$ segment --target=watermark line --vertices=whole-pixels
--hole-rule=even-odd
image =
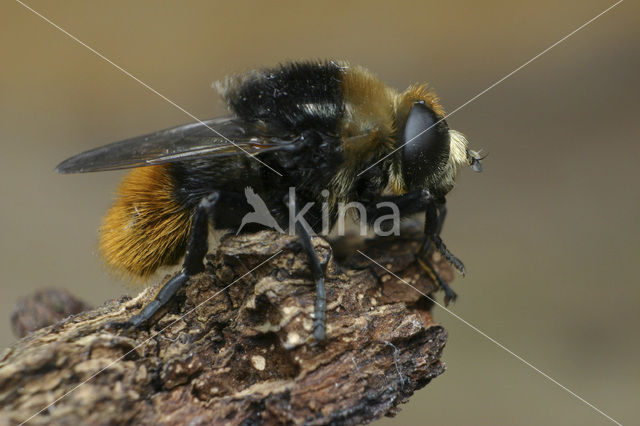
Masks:
[[[120,361],[133,352],[164,332],[168,328],[180,321],[200,307],[208,302],[226,290],[234,284],[253,272],[280,254],[283,250],[280,250],[250,270],[206,299],[160,330],[152,335],[144,341],[133,348],[95,373],[85,380],[77,385],[31,416],[20,424],[21,426],[27,423],[35,417],[72,393],[76,390],[90,381],[101,373]]]
[[[244,191],[247,203],[254,209],[244,215],[236,232],[237,236],[247,224],[258,224],[265,228],[273,229],[283,234],[287,233],[282,228],[263,199],[251,186],[247,186]],[[375,212],[376,216],[373,222],[373,232],[378,236],[400,235],[400,225],[401,217],[399,205],[391,201],[381,201],[375,204]],[[355,201],[347,203],[340,201],[337,205],[337,217],[334,222],[338,229],[337,236],[345,236],[345,222],[348,210],[354,209],[358,212],[357,217],[360,221],[360,236],[366,236],[369,231],[368,211],[374,209],[370,204],[369,208],[365,204]],[[316,201],[308,202],[298,210],[296,206],[296,187],[289,187],[288,199],[292,201],[289,206],[288,234],[292,236],[296,235],[296,225],[300,224],[313,236],[317,235],[315,228],[306,221],[303,215],[315,205]],[[328,199],[331,191],[325,189],[320,193],[324,200],[321,204],[320,213],[321,218],[316,218],[315,226],[322,222],[321,235],[327,236],[331,229],[331,214]],[[387,209],[388,214],[380,214],[381,209]]]
[[[170,99],[111,60],[104,55],[58,25],[20,0],[14,0],[18,3],[51,25],[96,55],[113,66],[126,75],[131,78],[144,87],[204,126],[243,152],[248,156],[254,159],[281,177],[282,174],[255,156],[255,154],[250,153],[230,139],[225,136],[218,131],[201,120],[193,114]]]
[[[420,290],[408,282],[358,249],[357,252],[379,267],[383,269],[394,277],[410,287],[426,298],[472,329],[502,349],[507,352],[526,365],[579,400],[615,424],[622,426],[622,424],[570,389],[562,384],[546,373],[538,368],[522,357],[514,352],[504,345],[452,311],[438,302],[433,298]]]
[[[357,176],[361,175],[387,158],[420,136],[428,131],[442,121],[451,116],[489,91],[549,51],[605,14],[623,2],[625,0],[620,0],[615,3],[606,9],[554,43],[518,67],[495,82],[465,102],[424,130],[403,144],[384,156],[368,167],[360,172]]]

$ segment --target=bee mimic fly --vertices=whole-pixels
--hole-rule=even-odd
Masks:
[[[184,257],[181,271],[165,284],[150,304],[129,320],[128,325],[138,326],[148,321],[194,275],[203,271],[207,245],[208,226],[235,232],[240,228],[243,216],[253,211],[244,194],[248,186],[260,197],[279,226],[287,230],[290,210],[309,203],[315,203],[304,216],[314,232],[319,232],[322,225],[320,206],[326,200],[330,225],[336,222],[338,203],[356,201],[365,205],[369,222],[379,217],[374,206],[383,201],[395,203],[403,217],[423,211],[425,215],[425,240],[416,256],[426,272],[444,290],[447,303],[457,296],[430,265],[426,255],[432,245],[460,271],[465,272],[462,263],[447,250],[439,236],[446,215],[445,196],[453,187],[456,174],[462,165],[481,170],[479,154],[468,148],[467,141],[462,134],[449,128],[435,93],[424,84],[416,84],[401,93],[387,86],[366,69],[343,62],[297,62],[232,76],[216,85],[229,109],[229,116],[181,126],[111,144],[81,153],[62,162],[56,169],[60,174],[133,168],[120,185],[116,201],[107,214],[100,229],[100,248],[107,265],[126,275],[146,278],[161,266],[176,264]],[[314,337],[321,342],[325,337],[326,295],[324,283],[324,267],[313,247],[309,229],[296,223],[295,231],[307,255],[317,291],[314,320]],[[255,231],[260,228],[249,223],[241,232]],[[290,187],[295,187],[295,206],[288,195]],[[327,190],[330,196],[321,200],[321,193]]]

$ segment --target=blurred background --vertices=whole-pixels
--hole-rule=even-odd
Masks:
[[[474,147],[489,152],[483,175],[464,170],[450,198],[444,241],[466,263],[469,273],[452,284],[461,297],[452,310],[622,423],[636,423],[639,390],[640,285],[636,268],[640,251],[640,143],[640,94],[639,5],[627,0],[448,119],[450,126],[465,133]],[[336,58],[367,66],[390,85],[402,89],[414,82],[427,81],[435,87],[447,111],[451,111],[614,3],[603,0],[577,2],[537,1],[460,1],[388,2],[344,1],[332,3],[192,2],[48,2],[31,0],[29,5],[201,119],[224,114],[224,108],[210,84],[230,73],[294,59]],[[123,173],[116,172],[63,176],[54,174],[53,167],[67,156],[110,142],[193,120],[20,5],[4,1],[0,15],[2,65],[0,69],[0,270],[2,274],[0,341],[3,347],[14,342],[8,319],[17,299],[45,286],[65,287],[94,305],[127,292],[136,292],[106,273],[97,254],[97,229]],[[439,308],[434,315],[451,333],[444,355],[448,371],[414,396],[397,417],[378,424],[496,425],[567,424],[608,425],[608,420]]]

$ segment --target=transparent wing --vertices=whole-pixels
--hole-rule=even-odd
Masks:
[[[67,159],[58,165],[55,170],[59,173],[79,173],[123,169],[160,164],[197,158],[227,155],[247,154],[251,155],[284,148],[292,141],[269,138],[248,130],[246,126],[236,118],[219,118],[180,126],[110,144],[84,152]]]

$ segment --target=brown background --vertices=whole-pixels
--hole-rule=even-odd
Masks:
[[[448,119],[451,126],[467,134],[473,146],[490,152],[481,176],[465,170],[449,200],[450,215],[443,235],[449,247],[466,262],[470,275],[454,283],[461,297],[454,311],[624,424],[636,421],[640,389],[638,256],[640,252],[639,139],[639,6],[628,0]],[[612,4],[607,1],[466,2],[362,2],[266,4],[255,2],[114,2],[102,3],[29,1],[33,7],[201,119],[213,117],[225,111],[209,84],[230,72],[301,58],[343,58],[368,67],[389,84],[401,88],[419,80],[433,83],[449,112]],[[0,140],[3,148],[0,157],[0,265],[2,277],[0,344],[12,343],[8,317],[17,298],[44,286],[66,287],[95,305],[124,292],[122,283],[107,275],[96,252],[96,230],[121,174],[116,172],[78,176],[58,176],[51,169],[68,155],[115,140],[187,122],[191,119],[15,2],[3,2],[0,14]],[[397,419],[384,422],[447,424],[607,424],[607,420],[439,308],[435,315],[451,333],[444,357],[449,371],[414,397]]]

